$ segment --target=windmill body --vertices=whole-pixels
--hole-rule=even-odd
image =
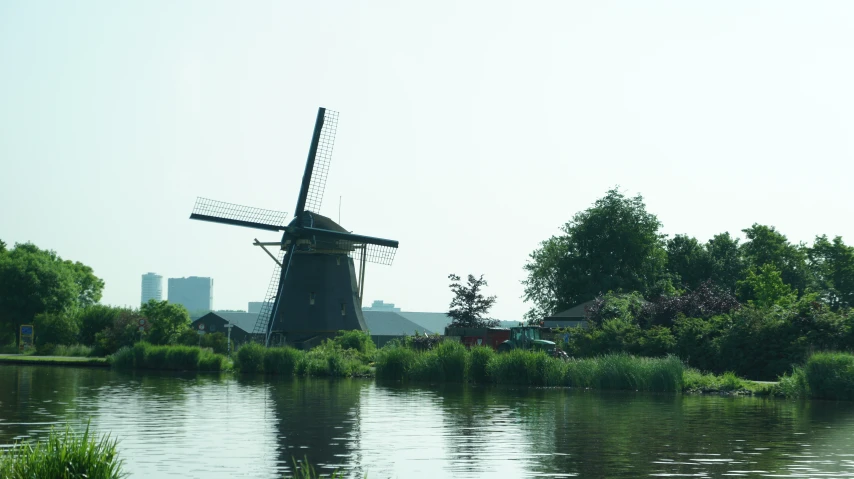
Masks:
[[[257,338],[268,345],[288,345],[304,348],[311,347],[343,330],[366,330],[361,308],[366,261],[390,265],[398,245],[397,241],[353,234],[319,212],[337,124],[337,114],[320,108],[318,114],[293,220],[284,226],[285,213],[248,207],[199,198],[190,219],[200,220],[274,231],[284,231],[280,241],[270,242],[254,241],[277,263],[254,332]],[[271,253],[267,246],[279,246],[278,256]]]

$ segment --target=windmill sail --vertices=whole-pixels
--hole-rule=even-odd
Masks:
[[[306,210],[318,213],[320,209],[333,150],[338,120],[338,113],[324,108],[319,108],[299,195],[295,212],[295,216],[300,216]]]
[[[198,197],[189,219],[193,219],[274,231],[284,230],[287,213],[283,212],[240,205]]]
[[[278,293],[281,274],[281,265],[285,254],[285,250],[280,250],[278,254],[278,261],[275,266],[260,312],[252,332],[254,336],[260,340],[266,342],[266,337],[273,312],[274,304],[276,300]]]

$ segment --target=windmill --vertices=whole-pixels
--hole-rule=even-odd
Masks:
[[[281,240],[276,242],[261,242],[256,238],[253,244],[262,248],[276,263],[269,287],[253,333],[263,340],[265,345],[284,344],[308,348],[325,338],[333,336],[340,330],[367,330],[361,311],[366,262],[391,265],[398,245],[397,241],[353,234],[325,216],[319,214],[333,148],[338,116],[337,112],[319,108],[293,219],[285,225],[286,212],[237,205],[198,197],[190,219],[200,220],[272,231],[284,231]],[[267,246],[279,246],[278,254],[273,254]],[[359,264],[357,281],[355,263]]]

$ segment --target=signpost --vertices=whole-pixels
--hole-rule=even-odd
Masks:
[[[20,337],[19,350],[23,352],[27,349],[33,347],[34,331],[33,325],[20,325]]]
[[[231,342],[230,340],[231,330],[234,325],[229,322],[230,323],[227,323],[225,327],[228,329],[227,344],[227,354],[229,358],[230,356],[230,352]]]
[[[198,330],[199,337],[199,347],[201,347],[201,339],[204,334],[205,334],[204,327],[205,327],[204,324],[199,323],[199,332]]]

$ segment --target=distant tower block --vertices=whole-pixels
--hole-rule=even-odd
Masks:
[[[152,272],[142,275],[141,298],[141,304],[146,304],[149,300],[153,299],[158,301],[162,301],[162,276]]]
[[[205,314],[213,309],[213,279],[208,277],[197,277],[193,276],[185,278],[168,278],[168,302],[183,305],[191,315]]]

